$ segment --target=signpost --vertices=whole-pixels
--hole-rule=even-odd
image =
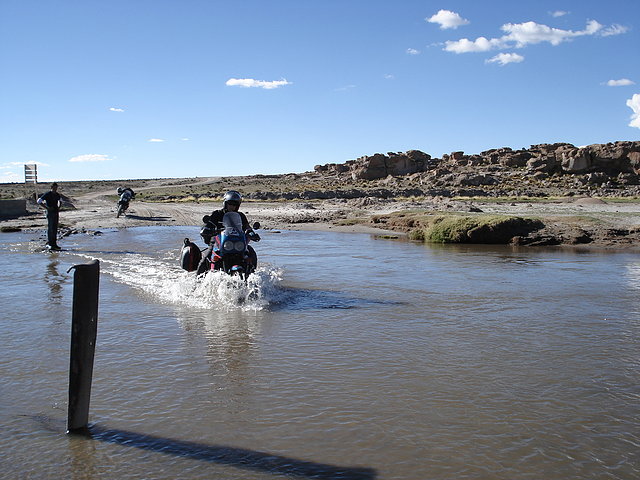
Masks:
[[[24,164],[25,176],[25,187],[27,190],[27,197],[29,194],[29,190],[28,185],[33,183],[35,194],[36,200],[38,196],[37,185],[37,164]]]

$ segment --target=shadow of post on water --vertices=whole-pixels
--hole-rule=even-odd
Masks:
[[[276,475],[285,475],[306,478],[332,480],[374,480],[377,476],[375,469],[363,467],[344,467],[307,461],[241,448],[218,445],[210,445],[137,433],[123,430],[106,428],[98,424],[92,424],[85,432],[73,435],[84,436],[91,439],[160,453],[236,467],[242,469],[259,471]]]

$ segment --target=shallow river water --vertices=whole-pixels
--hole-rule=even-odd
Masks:
[[[428,246],[358,234],[265,231],[256,247],[261,267],[246,287],[216,272],[200,280],[178,268],[179,250],[184,236],[197,237],[196,227],[148,227],[105,231],[101,236],[77,235],[62,240],[66,252],[36,253],[43,240],[33,233],[0,233],[0,478],[139,479],[259,479],[282,478],[361,479],[640,479],[640,259],[639,255],[498,247]],[[90,413],[92,438],[65,435],[73,274],[68,268],[98,258],[101,267],[98,332]]]

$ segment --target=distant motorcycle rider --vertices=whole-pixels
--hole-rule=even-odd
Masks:
[[[120,200],[122,201],[126,201],[127,202],[135,198],[135,193],[131,188],[127,187],[118,187],[117,192],[120,196]]]
[[[118,187],[117,192],[120,197],[118,202],[117,211],[117,215],[118,217],[127,210],[128,206],[129,206],[129,202],[135,198],[135,193],[132,188],[126,187]]]
[[[246,232],[249,239],[256,242],[260,240],[260,236],[252,229],[245,214],[238,210],[242,202],[242,197],[240,193],[234,190],[229,190],[223,197],[223,208],[218,210],[214,210],[206,221],[205,226],[201,231],[201,235],[208,247],[202,254],[202,258],[198,266],[196,273],[198,275],[206,271],[210,268],[213,246],[212,239],[215,235],[217,230],[222,229],[222,221],[226,212],[236,212],[240,215],[242,223],[242,229]],[[249,246],[250,251],[254,254],[253,249]]]

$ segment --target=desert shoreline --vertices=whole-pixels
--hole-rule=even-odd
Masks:
[[[540,218],[545,224],[545,229],[558,237],[562,247],[640,252],[640,201],[632,200],[623,201],[590,197],[569,198],[538,200],[519,200],[499,202],[489,199],[462,199],[440,198],[408,199],[338,199],[303,201],[296,200],[280,201],[245,201],[241,209],[252,223],[258,220],[264,230],[313,230],[349,233],[362,233],[401,238],[406,237],[408,228],[392,223],[376,223],[373,218],[386,215],[391,219],[405,214],[397,212],[423,211],[435,215],[502,215]],[[201,217],[222,206],[220,201],[197,201],[180,199],[176,201],[155,201],[133,200],[125,216],[116,219],[116,195],[112,189],[95,191],[66,191],[62,188],[61,193],[71,196],[75,208],[63,210],[60,217],[62,236],[80,233],[95,233],[102,230],[148,226],[169,226],[201,227]],[[18,230],[33,232],[46,230],[46,219],[43,212],[32,204],[28,215],[7,219],[0,219],[0,227],[3,231]],[[575,243],[576,236],[567,232],[585,231],[585,221],[591,230],[589,243]]]
[[[60,214],[63,234],[112,228],[159,225],[201,226],[202,216],[220,207],[224,191],[237,190],[244,196],[243,210],[252,222],[259,221],[265,229],[312,230],[373,233],[407,237],[413,240],[438,243],[505,244],[520,246],[558,246],[636,251],[640,242],[640,141],[617,141],[578,147],[566,143],[540,144],[517,150],[505,147],[469,155],[459,151],[436,158],[417,150],[365,156],[339,164],[316,165],[313,172],[264,175],[75,181],[59,181],[59,192],[69,198],[69,208]],[[47,223],[35,204],[36,197],[49,189],[49,184],[0,184],[0,200],[28,199],[30,214],[11,219],[0,219],[0,230],[15,229],[31,230],[45,228]],[[130,187],[137,195],[125,217],[116,218],[117,187]]]

